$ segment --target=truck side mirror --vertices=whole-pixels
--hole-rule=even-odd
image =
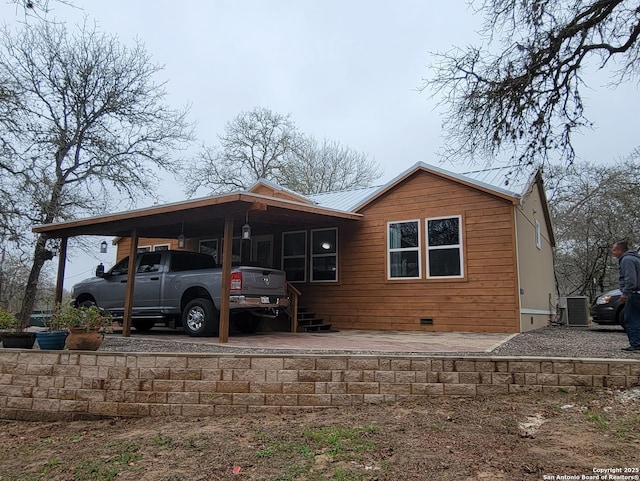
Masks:
[[[105,271],[104,265],[101,262],[96,268],[96,269],[95,273],[96,277],[104,277]]]

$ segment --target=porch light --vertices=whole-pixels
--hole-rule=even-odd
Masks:
[[[248,211],[246,214],[245,224],[242,227],[241,234],[241,238],[244,240],[250,240],[251,238],[251,228],[249,224],[248,223]]]
[[[322,243],[321,246],[324,250],[329,250],[331,249],[331,245],[330,243],[325,241],[325,242]]]
[[[107,253],[107,250],[108,246],[107,242],[103,240],[100,244],[100,253],[102,254]]]
[[[178,237],[178,247],[181,249],[185,247],[184,225],[184,223],[183,222],[181,225],[181,233]]]

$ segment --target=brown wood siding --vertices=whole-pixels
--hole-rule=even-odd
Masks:
[[[178,243],[177,239],[155,238],[138,238],[138,247],[148,246],[163,245],[169,244],[169,248],[173,250],[178,250]],[[121,237],[116,245],[116,262],[128,256],[130,251],[131,239],[130,237]]]
[[[409,178],[362,210],[366,218],[361,222],[342,225],[339,231],[339,283],[307,283],[298,286],[302,292],[301,304],[310,308],[336,328],[351,329],[500,332],[518,332],[519,325],[513,206],[510,202],[422,171]],[[460,279],[426,279],[425,218],[462,215],[465,278]],[[420,236],[422,267],[422,280],[387,280],[387,222],[420,219]],[[420,318],[433,318],[433,325],[420,325]]]

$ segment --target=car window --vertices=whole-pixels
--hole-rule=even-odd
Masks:
[[[125,258],[119,262],[111,269],[110,274],[115,276],[118,275],[126,275],[128,270],[128,268],[129,258],[127,257]]]
[[[159,272],[161,267],[161,253],[153,253],[145,254],[141,256],[140,263],[137,270],[137,273]]]

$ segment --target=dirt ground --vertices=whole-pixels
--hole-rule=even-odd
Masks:
[[[489,398],[433,398],[418,404],[371,405],[347,408],[274,414],[260,413],[211,418],[123,418],[94,421],[53,422],[28,422],[0,421],[0,480],[108,480],[167,481],[254,480],[428,480],[445,481],[449,480],[640,479],[640,387],[633,390],[595,393],[527,393]]]

